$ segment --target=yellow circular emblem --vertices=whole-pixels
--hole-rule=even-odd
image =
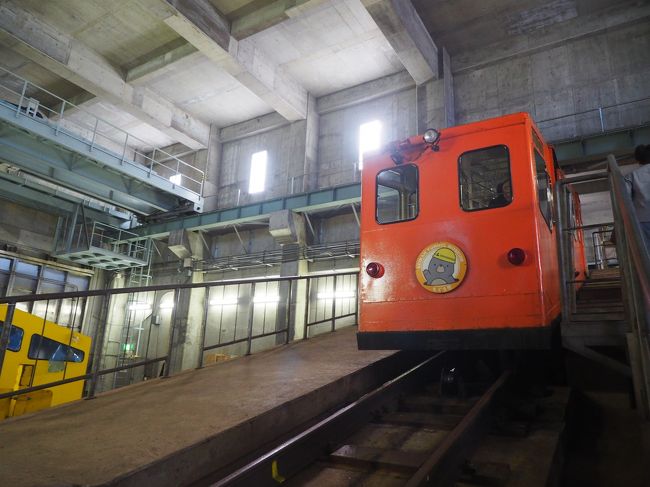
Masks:
[[[462,282],[465,277],[467,269],[467,261],[465,256],[461,249],[455,245],[448,242],[436,242],[429,245],[421,251],[416,261],[416,276],[418,281],[425,290],[435,293],[447,293],[457,288]]]

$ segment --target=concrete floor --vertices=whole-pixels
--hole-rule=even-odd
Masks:
[[[97,485],[120,477],[121,485],[178,485],[199,479],[214,469],[229,463],[245,453],[247,449],[275,439],[278,435],[347,400],[352,400],[367,391],[396,367],[398,357],[391,351],[357,351],[354,326],[339,331],[265,352],[177,375],[168,379],[153,380],[101,395],[94,400],[80,401],[27,416],[10,419],[0,423],[0,485],[19,486]]]
[[[629,398],[628,394],[617,392],[589,392],[583,393],[578,401],[574,424],[566,454],[564,481],[565,487],[608,487],[613,486],[638,487],[650,487],[650,423],[641,419],[636,411],[630,408]]]

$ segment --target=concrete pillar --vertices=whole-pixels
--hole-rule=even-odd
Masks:
[[[198,362],[198,354],[200,353],[205,293],[203,288],[197,289],[187,289],[179,290],[173,311],[171,346],[170,368],[169,372],[173,374],[196,366]],[[190,256],[183,259],[183,270],[177,279],[177,284],[198,283],[203,282],[203,274],[192,272],[192,261],[202,259],[205,251],[205,246],[202,236],[197,232],[186,232],[185,238],[188,243],[188,252]]]
[[[219,136],[221,130],[213,123],[210,127],[210,133],[209,142],[207,150],[207,156],[205,180],[203,189],[204,207],[204,212],[215,210],[218,206],[218,199],[217,195],[220,182],[222,153],[222,144]]]
[[[316,104],[316,99],[310,94],[308,99],[307,116],[305,123],[305,141],[304,178],[304,183],[303,191],[309,191],[317,189],[318,172],[317,167],[319,132],[319,115]]]
[[[269,223],[269,230],[271,234],[282,246],[282,252],[288,256],[280,265],[280,277],[306,275],[308,271],[308,265],[306,261],[295,258],[295,254],[299,251],[300,247],[306,244],[306,224],[303,216],[288,210],[284,210],[272,214]],[[308,297],[306,281],[297,281],[290,285],[288,282],[283,282],[278,286],[280,299],[276,316],[276,330],[282,329],[289,324],[289,341],[303,336],[304,324],[304,312]],[[276,337],[276,344],[283,343],[286,339],[286,335],[281,334]]]
[[[425,84],[418,87],[418,106],[419,110],[418,123],[418,133],[422,133],[427,128],[432,128],[441,129],[455,125],[455,109],[453,83],[453,76],[451,70],[451,65],[450,56],[444,47],[440,52],[440,59],[441,75],[439,79],[433,80]]]

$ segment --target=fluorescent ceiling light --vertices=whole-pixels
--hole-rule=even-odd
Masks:
[[[317,293],[317,299],[330,299],[337,298],[335,299],[354,298],[356,295],[356,291],[337,291],[335,294],[331,291]]]
[[[212,306],[214,306],[234,305],[238,304],[238,297],[236,296],[230,296],[228,297],[210,299],[209,303]]]

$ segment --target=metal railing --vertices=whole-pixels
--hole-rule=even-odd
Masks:
[[[575,240],[576,232],[588,230],[592,228],[600,228],[603,224],[587,225],[578,224],[575,217],[575,211],[573,199],[572,185],[605,180],[609,177],[607,172],[601,172],[561,179],[557,181],[554,189],[555,215],[558,231],[558,255],[559,259],[562,301],[562,318],[564,323],[570,323],[577,309],[576,300],[576,293],[580,285],[586,281],[584,275],[576,280],[575,257]]]
[[[149,262],[151,247],[150,238],[141,238],[136,234],[127,230],[100,222],[95,221],[91,223],[79,223],[67,229],[58,240],[56,250],[60,253],[69,253],[94,248],[108,251],[145,262]]]
[[[615,250],[616,250],[614,224],[607,223],[605,224],[599,224],[591,234],[591,247],[593,254],[591,259],[588,258],[588,262],[592,261],[597,269],[605,269],[618,266],[618,261]]]
[[[620,263],[624,303],[629,327],[627,335],[628,348],[634,381],[635,395],[638,408],[646,419],[650,419],[650,254],[649,250],[650,244],[645,238],[631,197],[614,155],[608,155],[608,170],[611,189],[611,196],[616,232],[616,245]]]
[[[90,112],[23,78],[0,66],[0,103],[14,111],[16,117],[23,116],[28,117],[51,128],[57,136],[61,132],[87,145],[89,152],[97,151],[119,158],[121,164],[147,168],[149,177],[159,178],[201,196],[205,177],[204,171],[159,148],[155,148],[148,142],[128,132],[109,122],[99,118]]]
[[[104,377],[114,374],[129,373],[127,384],[158,377],[166,377],[176,372],[233,356],[246,355],[297,339],[302,339],[358,323],[357,289],[358,272],[296,277],[284,277],[211,282],[177,285],[163,285],[66,293],[2,297],[0,303],[9,305],[0,337],[0,372],[7,350],[11,329],[20,325],[13,322],[14,309],[28,303],[46,303],[38,309],[59,305],[58,301],[84,298],[89,311],[85,312],[82,330],[92,338],[92,350],[86,374],[34,386],[31,382],[26,388],[0,394],[0,399],[14,397],[77,381],[88,381],[82,397],[93,398],[98,390],[107,390],[115,387],[118,381],[101,381]],[[184,339],[189,326],[199,339],[190,355]],[[109,353],[118,336],[119,346],[116,354]],[[215,355],[217,349],[223,353]]]
[[[614,156],[610,155],[608,159],[608,171],[600,172],[558,180],[555,189],[555,200],[557,204],[558,244],[559,249],[563,323],[570,325],[577,309],[576,296],[579,285],[586,281],[575,277],[573,231],[600,227],[604,224],[575,226],[572,221],[571,212],[571,185],[595,181],[608,180],[613,210],[617,260],[619,266],[626,325],[625,338],[630,361],[636,401],[641,414],[650,420],[650,345],[648,338],[650,330],[650,255],[641,228],[633,203],[622,174]],[[606,277],[602,282],[611,279],[612,285],[620,279]]]
[[[592,135],[599,131],[603,133],[610,130],[613,130],[650,123],[650,97],[646,97],[616,104],[599,106],[594,108],[573,113],[536,121],[537,125],[544,131],[550,123],[555,125],[559,122],[566,121],[576,124],[576,136]]]

